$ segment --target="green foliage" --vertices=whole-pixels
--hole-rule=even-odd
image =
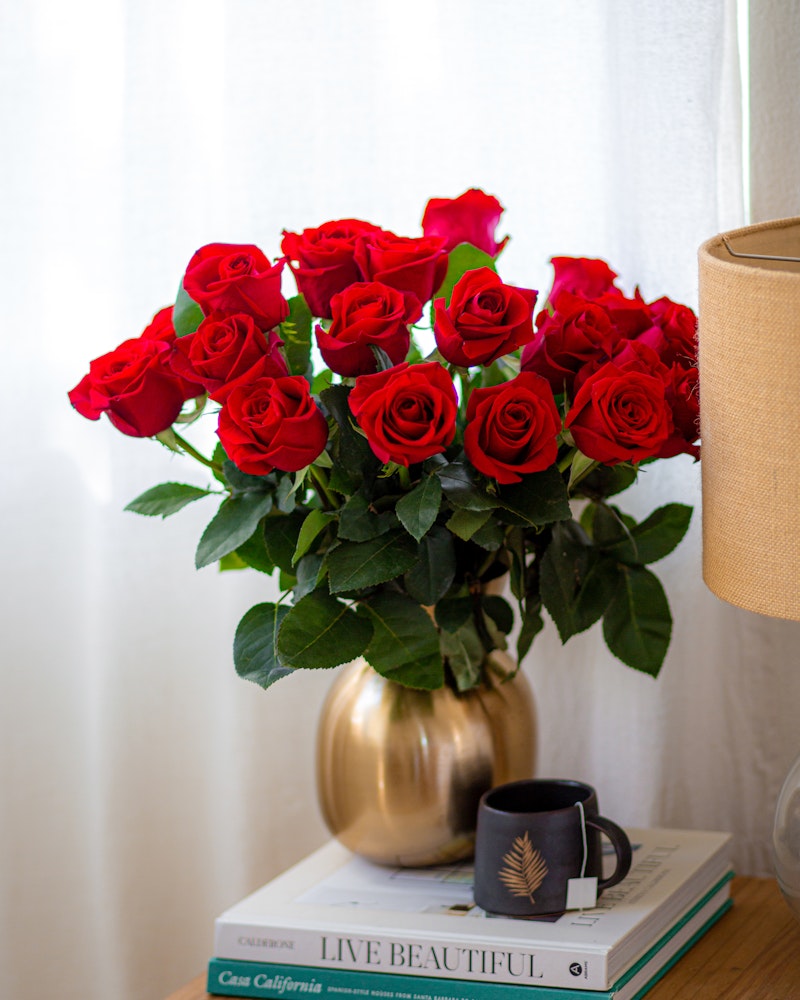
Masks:
[[[284,342],[284,350],[290,374],[305,376],[309,374],[311,351],[312,323],[312,316],[304,297],[300,294],[288,299],[289,309],[289,315],[280,327],[281,338]]]
[[[248,611],[238,625],[234,641],[234,662],[237,673],[242,677],[266,688],[282,677],[292,672],[292,668],[284,665],[279,658],[276,645],[278,631],[289,610],[288,606],[264,603],[255,606]]]
[[[305,596],[289,610],[280,627],[277,638],[277,651],[282,664],[296,668],[330,668],[352,660],[364,652],[372,637],[373,630],[370,622],[359,616],[348,606],[323,590],[318,589]]]
[[[186,292],[181,281],[173,308],[172,317],[173,327],[178,338],[194,333],[204,318],[201,307]]]
[[[181,483],[164,483],[150,489],[141,494],[123,509],[147,516],[160,516],[164,518],[180,510],[193,501],[209,495],[214,495],[212,491]]]

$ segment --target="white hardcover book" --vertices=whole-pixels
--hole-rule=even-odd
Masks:
[[[525,920],[490,916],[475,906],[472,896],[472,865],[467,863],[419,869],[381,867],[355,856],[334,840],[216,918],[214,954],[220,958],[526,985],[607,990],[647,949],[729,870],[730,834],[720,832],[628,829],[635,855],[630,873],[620,884],[604,892],[592,910],[570,911],[557,918]]]

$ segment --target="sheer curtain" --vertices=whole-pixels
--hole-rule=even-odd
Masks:
[[[251,0],[31,0],[0,7],[2,236],[3,458],[0,498],[3,538],[0,838],[0,995],[25,1000],[51,995],[84,1000],[158,1000],[202,968],[209,955],[214,914],[326,839],[313,790],[313,732],[329,673],[289,678],[265,693],[235,677],[229,649],[236,622],[250,605],[271,595],[269,581],[193,568],[193,548],[211,512],[197,503],[164,524],[121,512],[125,502],[159,480],[206,481],[155,444],[129,439],[71,413],[65,396],[94,357],[141,331],[157,308],[173,300],[178,279],[195,247],[214,240],[255,242],[274,257],[281,232],[353,215],[414,235],[427,199],[481,186],[508,206],[501,230],[513,235],[503,261],[506,280],[546,289],[551,254],[603,256],[646,295],[696,302],[696,248],[705,237],[743,222],[735,6],[714,0],[696,3],[511,0],[406,0],[400,3]],[[605,810],[624,822],[733,829],[740,871],[765,871],[771,807],[783,772],[797,750],[790,699],[799,695],[796,625],[769,622],[721,605],[700,583],[699,510],[687,541],[660,567],[676,617],[672,648],[659,681],[634,674],[606,655],[597,629],[561,648],[551,628],[538,639],[525,664],[537,691],[541,724],[540,772],[584,778],[598,785]],[[677,459],[646,475],[626,501],[634,515],[672,498],[700,505],[698,468]]]

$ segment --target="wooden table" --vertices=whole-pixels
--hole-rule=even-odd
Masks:
[[[792,916],[773,879],[738,878],[734,879],[732,891],[734,906],[677,964],[647,995],[648,1000],[800,1000],[800,923]],[[170,996],[166,1000],[209,1000],[210,996],[205,990],[205,973]]]

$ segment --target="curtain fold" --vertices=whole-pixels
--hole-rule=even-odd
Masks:
[[[179,0],[32,0],[0,9],[1,126],[11,154],[0,158],[4,355],[9,373],[0,403],[5,432],[0,496],[3,542],[0,834],[0,995],[29,1000],[49,995],[78,1000],[158,1000],[203,968],[211,953],[213,916],[327,838],[315,804],[313,764],[315,716],[331,678],[325,671],[287,678],[265,693],[235,677],[230,648],[237,621],[252,604],[274,597],[273,583],[258,576],[193,569],[194,547],[213,511],[198,502],[163,523],[121,512],[126,502],[158,481],[206,482],[206,475],[150,442],[131,439],[71,412],[65,396],[94,358],[142,331],[158,308],[171,302],[190,254],[207,241],[255,242],[270,256],[278,255],[280,233],[351,215],[416,235],[426,200],[482,186],[506,205],[500,233],[513,236],[502,261],[505,280],[547,290],[550,255],[603,256],[650,300],[663,294],[696,305],[696,248],[705,237],[742,223],[734,4],[517,0],[384,3]],[[609,657],[595,628],[562,649],[552,627],[538,638],[525,664],[536,688],[542,726],[540,771],[595,782],[604,810],[623,823],[728,828],[736,832],[739,871],[766,871],[768,805],[791,758],[794,625],[769,623],[722,605],[700,583],[699,469],[680,458],[646,474],[622,505],[636,516],[672,499],[698,506],[690,536],[660,567],[675,617],[673,645],[659,681],[636,674]]]

